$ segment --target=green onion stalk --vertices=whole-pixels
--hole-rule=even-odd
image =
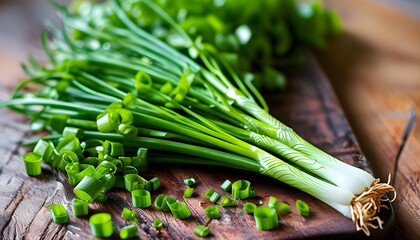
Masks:
[[[45,162],[66,171],[76,187],[78,197],[90,202],[104,194],[111,187],[119,185],[118,174],[135,173],[149,163],[209,165],[241,169],[261,173],[301,190],[319,199],[353,220],[357,229],[370,235],[370,227],[381,227],[382,221],[376,214],[384,207],[385,194],[396,190],[388,183],[381,183],[367,172],[338,160],[309,143],[288,127],[270,115],[264,99],[249,81],[242,81],[228,65],[217,56],[217,49],[198,38],[194,40],[165,12],[150,0],[134,1],[145,5],[171,26],[176,33],[189,44],[190,56],[183,54],[138,26],[129,16],[120,0],[112,0],[96,5],[91,5],[90,14],[69,11],[66,7],[55,4],[63,21],[61,29],[47,24],[53,40],[49,41],[43,33],[41,41],[50,63],[43,67],[30,57],[28,65],[22,66],[30,78],[18,85],[9,101],[0,103],[0,107],[6,107],[31,117],[31,126],[41,126],[51,132],[51,136],[29,143],[35,146],[34,153]],[[36,91],[26,92],[21,90],[29,84],[35,85]],[[132,189],[137,192],[142,191],[133,183]],[[138,149],[147,149],[147,159],[143,156],[145,152]],[[147,181],[138,186],[145,188]],[[96,183],[93,188],[87,183]]]

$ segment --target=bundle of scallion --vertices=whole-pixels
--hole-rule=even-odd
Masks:
[[[46,36],[42,34],[42,43],[51,64],[42,67],[31,58],[28,66],[23,66],[30,78],[20,84],[12,94],[12,100],[0,103],[0,107],[8,107],[32,118],[31,125],[45,128],[52,133],[37,142],[33,154],[25,158],[39,158],[55,167],[66,170],[78,190],[89,180],[81,180],[93,174],[90,181],[100,185],[99,189],[102,193],[115,185],[115,174],[122,174],[127,166],[142,168],[144,164],[144,148],[148,148],[147,161],[152,163],[200,164],[235,168],[258,172],[276,179],[301,190],[319,199],[353,220],[358,230],[362,230],[369,236],[369,227],[381,227],[382,222],[377,215],[388,192],[396,192],[389,183],[381,183],[367,172],[342,162],[315,147],[297,135],[294,131],[271,116],[262,97],[250,82],[242,81],[217,55],[217,50],[199,39],[193,40],[161,9],[150,0],[139,0],[172,26],[184,40],[190,44],[190,56],[184,55],[139,27],[128,17],[119,0],[111,0],[100,4],[94,21],[69,11],[63,6],[57,5],[64,23],[61,30],[49,24],[52,41],[47,41]],[[75,191],[77,196],[91,201],[99,195],[91,189],[82,193]],[[28,93],[20,91],[28,84],[37,85],[36,91]],[[97,167],[96,171],[85,170],[90,166]]]

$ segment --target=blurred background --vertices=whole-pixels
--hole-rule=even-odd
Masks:
[[[420,164],[418,160],[420,153],[420,129],[414,116],[420,112],[420,0],[325,0],[325,5],[339,12],[345,32],[340,36],[334,37],[326,50],[315,53],[323,70],[329,79],[361,147],[372,167],[376,176],[386,180],[389,173],[393,173],[394,185],[400,195],[394,205],[396,215],[396,229],[394,239],[420,239]],[[0,100],[7,100],[9,91],[26,77],[19,65],[30,53],[37,59],[44,59],[39,42],[39,33],[46,18],[57,22],[56,14],[45,0],[0,0]]]

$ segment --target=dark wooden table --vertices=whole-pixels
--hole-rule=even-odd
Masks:
[[[342,11],[346,35],[332,44],[331,49],[321,56],[321,63],[330,78],[353,128],[377,176],[384,177],[392,168],[401,140],[401,136],[408,119],[405,115],[411,103],[418,109],[416,77],[416,71],[411,68],[419,55],[415,43],[418,36],[413,29],[418,29],[415,21],[388,7],[366,1],[327,1],[332,7]],[[47,206],[51,203],[62,202],[70,211],[69,202],[73,196],[63,174],[44,168],[44,175],[40,178],[27,178],[20,156],[28,150],[15,143],[30,136],[24,118],[7,110],[0,110],[0,151],[3,157],[0,161],[0,235],[4,239],[19,239],[25,236],[29,239],[60,239],[64,236],[70,239],[80,239],[91,238],[86,218],[77,219],[70,215],[70,223],[64,227],[53,223]],[[317,238],[344,236],[354,238],[355,231],[349,220],[315,199],[275,181],[255,174],[234,170],[225,169],[214,174],[215,169],[170,167],[153,169],[144,176],[159,176],[163,181],[163,188],[158,191],[182,198],[182,179],[187,176],[198,177],[197,193],[201,193],[209,187],[217,188],[224,179],[229,178],[233,180],[244,178],[251,180],[258,192],[259,200],[266,201],[269,194],[292,204],[298,197],[306,200],[313,208],[314,214],[306,219],[299,216],[295,211],[281,220],[281,226],[274,231],[262,232],[255,230],[253,219],[238,209],[222,209],[222,219],[210,222],[209,226],[216,232],[213,236],[222,239],[235,237],[240,238]],[[370,168],[362,153],[326,79],[319,68],[312,61],[298,74],[291,75],[293,81],[283,96],[277,93],[266,96],[269,100],[273,114],[293,127],[299,133],[323,149],[345,161],[366,169]],[[21,9],[0,3],[0,70],[0,100],[6,100],[10,91],[25,76],[19,69],[19,64],[30,52],[40,57],[37,36],[44,16],[54,16],[49,10],[45,15],[45,5],[27,6],[31,13],[25,19],[14,22],[11,10],[24,15]],[[395,238],[418,239],[419,230],[418,166],[415,160],[418,155],[418,135],[411,133],[396,182],[403,193],[395,205],[397,212],[397,234]],[[143,222],[140,226],[140,236],[184,238],[193,237],[192,229],[195,224],[207,222],[201,209],[209,204],[200,197],[186,200],[194,215],[187,221],[178,221],[168,215],[159,213],[153,209],[136,211]],[[91,205],[91,212],[106,211],[113,213],[115,224],[118,228],[126,224],[117,216],[123,207],[131,207],[130,196],[125,192],[110,191],[108,203],[95,203]],[[364,80],[386,77],[389,69],[395,69],[399,66],[409,66],[412,85],[388,84],[385,93],[383,87],[377,90],[374,80],[368,81],[367,88],[363,88]],[[395,45],[374,34],[381,30],[379,21],[402,21],[405,27],[397,34],[381,35],[401,40],[404,44]],[[171,224],[165,231],[155,232],[150,223],[154,216],[160,216],[164,222]],[[374,58],[376,64],[361,72],[363,65],[358,63],[361,58],[367,63]],[[404,99],[399,101],[385,101],[390,97]],[[392,221],[389,221],[388,231],[392,229]],[[402,87],[403,91],[395,91],[397,86]],[[378,23],[373,27],[376,31],[367,23]],[[340,56],[339,52],[353,54]],[[12,26],[3,31],[5,24]],[[393,106],[398,102],[403,108]],[[380,61],[385,54],[387,61]],[[394,52],[392,46],[400,46]],[[401,51],[410,53],[401,55]],[[372,92],[374,97],[368,98]]]

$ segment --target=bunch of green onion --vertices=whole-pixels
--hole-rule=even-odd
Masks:
[[[96,21],[92,22],[88,17],[70,12],[64,6],[56,5],[64,22],[61,30],[49,24],[52,41],[48,41],[44,33],[42,38],[43,46],[51,64],[42,67],[31,58],[28,65],[22,66],[30,78],[21,83],[12,94],[12,100],[0,103],[0,107],[8,107],[30,117],[33,128],[45,128],[52,133],[38,141],[32,154],[26,157],[28,168],[33,175],[39,174],[37,159],[67,172],[75,185],[75,194],[83,200],[92,201],[103,196],[108,189],[120,185],[121,176],[145,169],[149,163],[209,165],[241,169],[261,173],[301,190],[319,199],[353,220],[358,230],[362,229],[369,236],[369,227],[381,227],[382,222],[377,215],[387,192],[396,191],[387,183],[380,183],[367,172],[342,162],[322,151],[304,140],[291,129],[270,115],[263,98],[250,82],[242,81],[229,66],[218,58],[216,49],[198,38],[193,40],[161,9],[150,0],[138,0],[172,26],[179,36],[189,43],[190,56],[182,54],[136,25],[121,6],[120,0],[109,0],[100,5],[105,11],[95,15]],[[38,90],[29,92],[20,91],[30,83]],[[100,187],[94,194],[88,194],[93,186]],[[82,186],[85,192],[78,192]]]

